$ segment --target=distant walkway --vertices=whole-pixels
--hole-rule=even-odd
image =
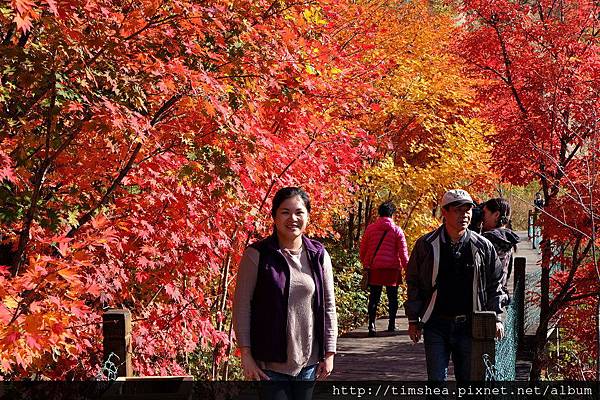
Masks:
[[[408,322],[404,314],[404,310],[400,309],[396,323],[397,331],[393,333],[386,332],[387,324],[387,318],[382,318],[376,321],[377,336],[372,338],[367,337],[368,329],[366,325],[345,334],[338,339],[338,353],[335,358],[334,372],[329,380],[379,380],[420,381],[427,380],[423,340],[414,345],[408,336]],[[539,258],[537,250],[532,250],[531,242],[528,241],[527,232],[518,232],[522,240],[516,256],[527,258],[526,272],[534,272]],[[525,379],[528,366],[527,363],[518,362],[518,370],[517,379]],[[453,379],[452,364],[449,369],[449,379]],[[508,286],[512,289],[512,276]],[[381,301],[386,301],[383,295]]]

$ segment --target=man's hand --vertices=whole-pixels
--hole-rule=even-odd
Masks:
[[[502,322],[498,321],[496,323],[496,339],[501,341],[504,336],[504,327]]]
[[[421,337],[422,331],[418,324],[414,323],[409,323],[409,328],[408,330],[409,336],[414,343],[418,343],[420,341]]]
[[[252,355],[249,347],[241,347],[241,359],[244,375],[247,380],[270,380],[269,378],[256,363]]]
[[[316,379],[321,380],[326,379],[330,375],[333,370],[334,358],[335,353],[331,352],[327,352],[324,360],[320,362],[318,366],[317,371]]]

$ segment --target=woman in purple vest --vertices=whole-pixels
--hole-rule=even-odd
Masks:
[[[321,243],[306,237],[304,233],[309,221],[310,201],[306,192],[296,187],[285,187],[274,195],[271,213],[274,221],[274,230],[271,235],[250,245],[246,250],[240,263],[233,306],[234,327],[238,344],[241,350],[242,365],[246,379],[278,381],[277,385],[268,385],[270,391],[262,393],[264,397],[280,396],[291,399],[300,399],[310,395],[305,385],[292,385],[297,381],[312,381],[326,378],[332,372],[334,355],[336,350],[337,328],[331,259]]]

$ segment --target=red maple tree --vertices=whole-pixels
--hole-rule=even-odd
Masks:
[[[225,355],[230,338],[226,329],[228,291],[240,253],[251,237],[270,230],[265,204],[276,187],[299,183],[312,195],[315,206],[313,232],[325,234],[332,211],[348,197],[349,176],[370,152],[368,135],[356,122],[372,88],[362,79],[378,71],[360,59],[359,44],[343,38],[348,15],[337,11],[360,7],[352,2],[324,1],[317,4],[261,1],[146,1],[127,3],[100,1],[17,1],[3,7],[0,17],[3,61],[0,124],[2,270],[0,274],[0,369],[5,378],[32,376],[68,379],[94,376],[102,362],[100,324],[103,309],[127,306],[134,315],[133,350],[134,368],[138,374],[177,374],[185,372],[187,354],[201,348],[216,348],[217,361]]]
[[[571,303],[598,296],[598,277],[595,259],[592,255],[597,237],[596,233],[598,184],[597,175],[599,81],[598,3],[593,1],[571,0],[558,2],[539,0],[521,2],[480,0],[466,0],[460,6],[464,21],[464,34],[458,42],[457,50],[488,82],[480,91],[482,114],[496,126],[497,134],[493,137],[495,166],[504,178],[516,185],[538,181],[543,191],[545,203],[541,218],[543,228],[540,323],[536,333],[536,346],[530,379],[539,381],[544,363],[548,329],[560,314],[569,313]],[[564,272],[551,277],[552,265],[561,267]]]

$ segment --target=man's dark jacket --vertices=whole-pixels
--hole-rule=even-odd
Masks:
[[[407,280],[408,298],[405,304],[405,309],[409,322],[426,322],[432,313],[437,295],[436,283],[440,262],[440,248],[444,225],[420,238],[415,242],[407,267]],[[503,289],[501,284],[503,273],[500,261],[492,244],[482,236],[467,229],[465,238],[473,254],[474,271],[473,278],[473,311],[496,311],[497,321],[501,321],[501,316],[504,311],[503,305],[507,299],[507,295]]]

